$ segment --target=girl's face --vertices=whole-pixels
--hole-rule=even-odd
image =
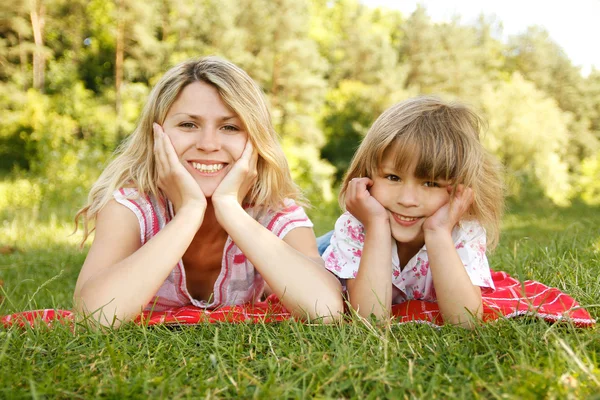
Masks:
[[[389,215],[392,236],[399,243],[407,244],[411,247],[420,248],[425,244],[424,238],[423,225],[426,218],[432,215],[450,200],[450,196],[447,188],[450,182],[442,180],[432,181],[415,177],[415,170],[417,162],[416,157],[404,171],[398,171],[394,163],[394,157],[386,150],[378,172],[376,176],[371,178],[374,182],[370,190],[371,195],[386,209]]]
[[[222,99],[215,87],[204,82],[197,81],[186,86],[181,92],[169,110],[163,125],[164,130],[171,140],[181,162],[196,180],[206,197],[211,197],[218,185],[232,168],[234,163],[240,158],[247,142],[248,134],[242,121],[234,111],[230,109]]]

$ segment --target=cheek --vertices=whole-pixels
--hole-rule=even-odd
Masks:
[[[240,134],[238,135],[234,135],[228,136],[223,139],[223,147],[226,147],[233,158],[236,161],[241,157],[246,145],[248,137],[247,134]]]
[[[436,209],[438,209],[450,201],[450,196],[446,190],[444,189],[443,193],[441,190],[434,198],[436,200],[432,203],[434,204]]]
[[[181,155],[185,149],[188,144],[186,142],[186,136],[181,134],[182,133],[175,130],[176,131],[169,131],[165,130],[166,135],[168,136],[178,156],[182,156]]]
[[[383,184],[376,179],[374,182],[374,184],[370,187],[369,191],[372,197],[376,199],[377,201],[383,205],[387,204],[386,197],[386,191]]]

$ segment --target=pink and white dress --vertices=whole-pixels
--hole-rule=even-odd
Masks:
[[[192,305],[203,308],[212,308],[258,302],[263,294],[265,282],[259,273],[232,240],[229,236],[224,246],[221,271],[215,282],[213,296],[210,301],[198,300],[193,298],[187,290],[185,269],[181,259],[175,266],[158,291],[145,308],[147,310],[161,311],[188,305]],[[139,195],[137,189],[131,188],[121,188],[113,193],[115,200],[129,209],[136,215],[140,226],[140,241],[142,246],[161,230],[173,217],[173,210],[170,202],[150,195]],[[299,227],[313,227],[312,223],[301,206],[288,199],[285,203],[285,207],[281,210],[263,212],[260,216],[258,208],[248,207],[244,210],[262,225],[282,239],[292,230]]]
[[[336,222],[334,231],[329,246],[322,255],[325,262],[325,267],[343,281],[347,279],[352,279],[356,277],[358,271],[365,239],[365,228],[350,212],[345,212]],[[393,286],[392,303],[397,304],[409,300],[436,301],[435,293],[432,276],[430,269],[426,246],[424,246],[412,257],[404,268],[400,267],[396,241],[392,239],[392,282]],[[452,237],[457,251],[473,284],[485,288],[495,289],[486,255],[486,231],[477,221],[462,221],[452,230]]]

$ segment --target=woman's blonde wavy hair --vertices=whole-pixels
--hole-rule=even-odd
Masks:
[[[451,181],[454,187],[458,184],[462,184],[473,189],[475,197],[466,219],[477,219],[486,230],[488,249],[493,249],[499,241],[500,223],[504,208],[504,191],[501,166],[490,153],[486,151],[480,142],[479,135],[484,122],[475,112],[464,105],[456,102],[446,102],[434,96],[422,96],[403,101],[391,107],[378,117],[366,135],[354,156],[343,182],[339,197],[340,206],[345,209],[345,196],[350,180],[357,177],[373,177],[378,174],[385,152],[393,151],[396,168],[400,171],[405,170],[416,157],[418,158],[415,175],[424,179],[442,179]]]
[[[154,144],[152,124],[155,122],[162,125],[171,106],[185,87],[194,82],[200,81],[213,85],[218,91],[223,100],[240,118],[245,126],[251,141],[259,156],[257,167],[257,181],[246,197],[245,203],[258,205],[263,209],[282,209],[284,199],[302,200],[299,189],[293,182],[286,159],[271,121],[271,116],[262,90],[241,68],[222,58],[212,56],[185,61],[166,72],[152,90],[134,131],[116,150],[113,159],[92,187],[86,205],[75,215],[76,227],[80,217],[83,218],[84,234],[83,243],[90,234],[89,223],[95,220],[99,212],[113,197],[113,191],[124,186],[136,187],[139,193],[160,196],[157,179],[153,148]]]

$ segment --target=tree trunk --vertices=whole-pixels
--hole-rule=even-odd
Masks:
[[[25,48],[23,44],[25,40],[22,34],[19,30],[18,34],[19,50],[19,67],[20,71],[23,81],[23,90],[27,90],[27,79],[25,79],[25,76],[28,58],[27,60],[27,54],[25,50]]]
[[[123,8],[123,4],[122,0],[117,1],[117,26],[115,66],[115,107],[117,122],[117,134],[120,135],[121,127],[121,88],[124,74],[123,70],[124,56],[124,20],[122,16],[124,11]]]
[[[43,2],[45,0],[30,0],[30,15],[35,44],[36,48],[33,54],[33,84],[34,88],[42,92],[43,92],[45,84],[45,59],[43,37],[43,33],[45,21],[45,6]]]

